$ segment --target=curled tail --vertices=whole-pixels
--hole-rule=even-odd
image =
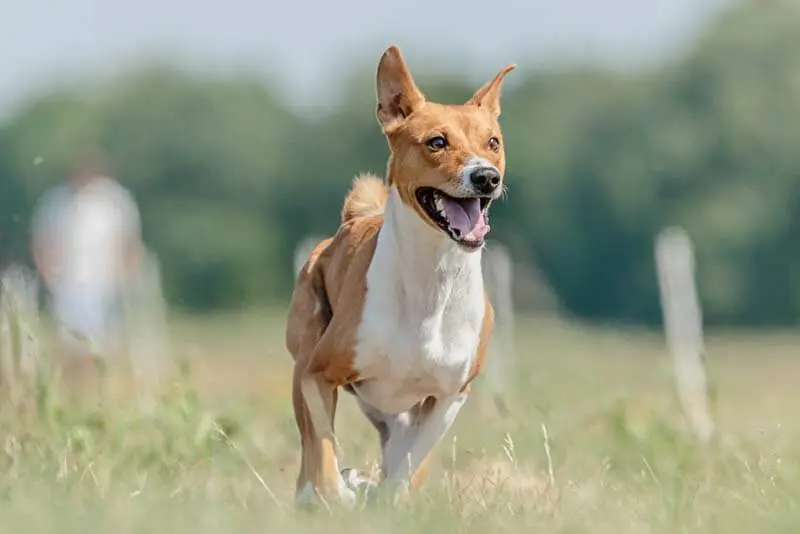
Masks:
[[[346,197],[341,212],[341,219],[343,223],[357,217],[369,217],[383,214],[388,194],[388,191],[382,179],[370,173],[362,173],[355,178],[350,191]]]

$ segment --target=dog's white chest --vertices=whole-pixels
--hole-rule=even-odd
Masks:
[[[386,413],[400,413],[429,396],[440,397],[452,395],[463,386],[475,359],[483,316],[483,303],[467,309],[446,309],[444,314],[429,317],[400,315],[397,305],[384,306],[368,298],[363,321],[359,330],[359,342],[357,347],[355,367],[363,379],[355,388],[363,401]]]
[[[435,263],[410,262],[415,268],[408,267],[396,257],[398,245],[391,226],[383,229],[367,277],[367,290],[362,320],[358,332],[355,367],[362,379],[354,388],[362,401],[386,413],[401,413],[429,396],[444,397],[457,393],[463,386],[475,361],[485,310],[485,300],[479,254],[448,249]]]
[[[360,328],[355,367],[364,380],[355,388],[363,401],[386,413],[400,413],[429,396],[440,397],[452,395],[463,386],[475,359],[483,316],[483,302],[469,309],[448,310],[441,316],[425,317],[413,316],[403,317],[397,313],[397,306],[383,306],[368,299],[363,321]]]

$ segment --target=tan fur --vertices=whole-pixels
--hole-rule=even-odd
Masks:
[[[334,435],[334,421],[339,387],[355,380],[357,376],[352,369],[356,330],[354,326],[360,322],[366,288],[364,275],[374,252],[381,217],[358,217],[350,220],[342,226],[334,237],[323,241],[316,247],[300,274],[292,297],[286,334],[286,345],[295,360],[293,388],[293,404],[303,452],[301,468],[297,483],[299,489],[309,480],[327,499],[338,485],[339,473],[336,463],[337,447]],[[315,408],[313,417],[309,408]]]
[[[356,178],[342,208],[340,227],[334,236],[319,243],[300,272],[291,301],[286,330],[286,345],[294,360],[293,405],[301,438],[302,461],[297,483],[298,489],[309,483],[326,498],[335,497],[339,482],[334,424],[339,388],[359,379],[354,364],[357,331],[362,319],[366,290],[366,275],[375,251],[387,197],[387,185],[374,175],[364,174]],[[378,118],[390,147],[386,184],[395,186],[403,202],[414,209],[423,220],[434,226],[414,198],[414,191],[421,186],[434,186],[446,191],[454,189],[459,167],[468,154],[479,154],[503,171],[506,163],[498,124],[500,88],[503,77],[513,66],[506,67],[462,106],[444,105],[426,101],[413,82],[398,48],[391,46],[382,56],[378,69]],[[466,391],[482,366],[493,323],[492,308],[487,296],[485,303],[486,311],[474,366],[462,388]],[[425,140],[436,133],[448,136],[452,149],[436,153],[425,147]],[[411,487],[416,487],[424,477],[426,460],[412,478]],[[494,151],[486,143],[493,135],[500,140],[500,150]]]
[[[378,216],[383,214],[388,195],[388,191],[382,179],[370,173],[363,173],[355,178],[350,191],[344,200],[341,216],[341,222],[344,223],[356,217],[371,217]]]

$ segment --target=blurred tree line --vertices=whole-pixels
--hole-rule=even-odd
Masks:
[[[507,143],[509,198],[494,205],[492,234],[506,243],[520,262],[536,262],[570,312],[585,319],[655,323],[660,320],[652,245],[655,234],[667,224],[684,224],[696,242],[700,290],[707,324],[791,324],[800,310],[800,157],[800,9],[790,4],[749,2],[722,15],[686,56],[654,70],[632,74],[587,67],[531,72],[521,68],[505,92],[503,125]],[[330,114],[311,120],[293,115],[261,82],[241,76],[216,79],[193,76],[165,66],[133,73],[83,91],[57,91],[33,101],[0,126],[0,249],[9,258],[26,258],[30,210],[43,189],[66,178],[76,156],[88,147],[99,146],[108,154],[119,180],[133,191],[141,207],[146,241],[161,257],[166,295],[173,304],[196,310],[285,300],[292,288],[292,251],[305,234],[334,231],[343,195],[357,171],[383,172],[388,151],[374,118],[373,64],[353,76],[346,100]],[[419,84],[432,99],[454,102],[465,100],[477,85],[420,75]]]

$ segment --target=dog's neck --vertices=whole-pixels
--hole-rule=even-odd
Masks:
[[[450,306],[465,307],[479,299],[482,307],[483,283],[481,267],[481,250],[469,251],[463,249],[442,232],[423,221],[415,210],[403,203],[395,187],[390,186],[383,223],[374,260],[384,272],[380,278],[393,286],[390,292],[403,303],[409,313],[421,312],[438,315]]]

